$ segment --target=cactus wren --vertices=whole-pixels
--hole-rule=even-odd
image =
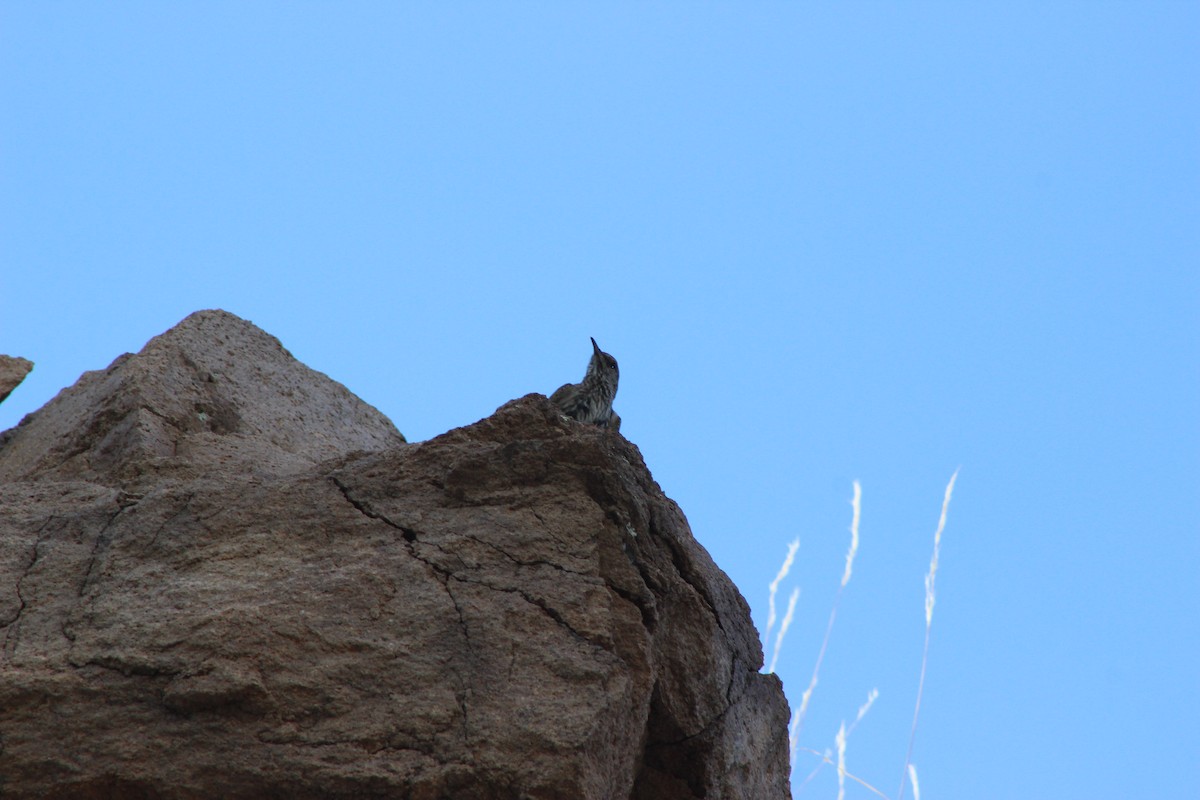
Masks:
[[[585,376],[581,383],[563,385],[551,395],[550,400],[566,415],[579,421],[619,430],[620,417],[612,411],[612,403],[617,391],[619,372],[617,362],[611,355],[602,352],[592,337],[593,354],[589,362]]]

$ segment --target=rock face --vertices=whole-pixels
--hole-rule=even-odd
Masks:
[[[119,356],[106,370],[85,373],[77,383],[0,437],[0,482],[18,480],[79,480],[125,487],[175,478],[290,474],[349,451],[379,449],[405,442],[388,419],[339,384],[297,362],[275,338],[226,311],[197,312],[166,333],[151,340],[139,354]]]
[[[0,355],[0,402],[4,401],[16,386],[21,383],[33,367],[33,363],[25,358]]]
[[[692,536],[682,513],[653,481],[636,447],[619,435],[565,419],[539,394],[512,401],[489,418],[422,443],[408,445],[385,418],[329,379],[296,363],[271,336],[225,312],[200,312],[102,372],[90,373],[0,440],[0,797],[125,798],[747,798],[788,798],[787,706],[777,678],[758,673],[763,658],[745,601]]]

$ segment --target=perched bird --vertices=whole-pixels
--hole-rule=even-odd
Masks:
[[[550,400],[566,415],[576,420],[618,430],[621,418],[613,412],[612,403],[617,391],[619,372],[617,362],[613,356],[600,350],[592,337],[593,354],[589,362],[585,376],[581,383],[563,385],[551,395]]]

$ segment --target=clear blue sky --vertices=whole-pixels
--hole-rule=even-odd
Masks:
[[[767,587],[794,536],[802,548],[779,597],[803,587],[778,670],[794,703],[807,683],[844,561],[853,479],[864,485],[860,547],[801,741],[822,751],[875,686],[881,697],[848,742],[848,769],[895,797],[911,720],[924,631],[923,581],[946,480],[962,467],[944,538],[925,700],[914,752],[924,798],[1188,797],[1200,786],[1200,20],[1197,3],[644,4],[466,3],[8,3],[0,7],[0,352],[33,358],[37,370],[0,409],[0,429],[198,308],[225,307],[277,335],[294,354],[386,412],[413,441],[480,419],[511,398],[581,378],[593,335],[622,365],[617,408],[657,479],[765,624]],[[835,772],[827,769],[799,797],[834,797]]]

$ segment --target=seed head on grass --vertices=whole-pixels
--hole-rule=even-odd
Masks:
[[[800,544],[800,540],[796,537],[788,546],[788,551],[779,571],[774,579],[769,585],[768,610],[768,618],[765,632],[763,636],[764,640],[768,640],[776,619],[776,613],[775,598],[779,585],[789,572]]]
[[[859,709],[854,722],[848,731],[848,735],[853,732],[857,725],[864,717],[880,694],[877,688],[873,688],[869,694],[866,701]]]
[[[795,587],[790,596],[787,610],[781,624],[775,643],[772,657],[768,671],[770,673],[774,673],[775,671],[781,648],[782,643],[793,619],[796,605],[800,592],[800,587]]]
[[[858,481],[853,481],[854,495],[852,501],[853,514],[851,528],[851,543],[847,552],[845,569],[840,586],[845,588],[851,576],[853,563],[858,548],[859,540],[858,532],[861,508],[861,487]]]
[[[929,571],[925,578],[925,611],[927,628],[931,625],[932,615],[936,598],[935,589],[935,583],[939,560],[940,544],[947,517],[948,509],[958,472],[957,470],[952,476],[946,488],[940,518],[935,534],[934,548]]]

